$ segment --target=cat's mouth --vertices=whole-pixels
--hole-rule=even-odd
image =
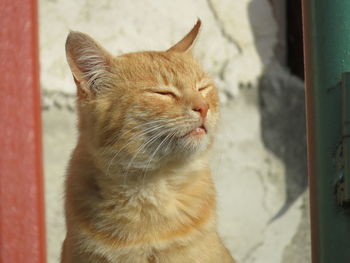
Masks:
[[[190,136],[194,136],[203,135],[207,133],[207,130],[203,124],[193,129],[183,136],[184,137]]]

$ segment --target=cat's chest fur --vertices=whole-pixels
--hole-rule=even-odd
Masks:
[[[67,212],[75,219],[75,228],[73,232],[77,230],[82,250],[89,250],[105,257],[110,262],[185,262],[198,254],[201,242],[209,238],[217,239],[216,232],[212,233],[215,226],[214,214],[215,206],[215,191],[209,174],[206,169],[192,169],[199,165],[195,163],[183,170],[183,175],[178,170],[176,176],[169,174],[162,174],[153,181],[142,182],[132,186],[127,184],[114,186],[112,181],[105,179],[95,182],[96,177],[79,177],[79,185],[71,181],[67,184],[74,187],[68,187],[67,198],[70,204],[67,208]],[[190,243],[192,248],[181,255],[188,255],[179,261],[171,261],[180,255],[172,255],[173,250],[186,250]],[[89,165],[85,164],[84,169]]]

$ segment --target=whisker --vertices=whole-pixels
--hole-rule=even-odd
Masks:
[[[149,165],[154,157],[156,153],[158,148],[160,149],[160,147],[164,141],[165,143],[168,138],[169,137],[168,143],[166,147],[168,148],[168,147],[173,139],[175,138],[174,136],[176,135],[176,131],[174,131],[168,135],[158,146],[156,150],[154,152],[150,158],[150,159],[147,164],[146,168],[144,170],[142,179],[142,183],[144,186],[145,179],[148,169]],[[162,158],[161,156],[160,161]],[[168,136],[170,135],[170,137]]]
[[[174,130],[174,127],[178,126],[180,121],[182,125],[190,126],[188,124],[193,122],[193,120],[188,120],[188,118],[180,115],[180,117],[169,119],[164,118],[164,119],[153,120],[136,126],[126,131],[116,139],[114,143],[115,143],[128,133],[129,133],[138,128],[147,126],[151,125],[151,126],[134,135],[129,138],[123,146],[114,153],[111,159],[108,164],[107,171],[108,176],[111,167],[117,157],[122,151],[124,149],[133,142],[134,142],[140,139],[144,136],[152,133],[156,133],[149,138],[149,139],[141,144],[138,148],[136,152],[130,160],[126,168],[126,172],[123,176],[127,176],[128,172],[136,158],[147,146],[153,143],[162,136],[169,133],[160,144],[152,154],[151,158],[147,164],[146,170],[147,170],[152,160],[163,143],[167,142],[167,147],[169,147],[171,141],[178,132],[178,130]]]
[[[114,145],[118,140],[118,138],[122,138],[122,137],[136,129],[141,127],[144,126],[148,126],[153,124],[165,122],[168,123],[169,121],[173,122],[174,121],[181,121],[181,119],[186,119],[186,117],[182,116],[181,116],[171,119],[166,118],[162,119],[153,120],[145,123],[142,123],[132,128],[127,130],[123,133],[121,135],[117,134],[113,138],[109,144],[110,145]]]
[[[139,137],[143,136],[144,135],[145,135],[150,132],[150,131],[145,130],[147,131],[143,131],[141,134],[137,134],[131,137],[124,146],[119,149],[114,155],[112,159],[110,160],[107,170],[107,175],[109,175],[109,171],[110,167],[114,160],[119,154],[123,149],[124,149],[131,143]],[[152,129],[151,131],[153,131]]]
[[[145,173],[146,173],[151,162],[154,158],[156,154],[160,148],[167,139],[172,137],[174,135],[174,131],[173,133],[169,133],[161,142],[157,147],[153,153],[152,154],[149,160],[145,169]]]
[[[154,120],[144,123],[139,124],[134,127],[130,129],[128,129],[120,135],[118,133],[114,136],[113,137],[108,145],[114,145],[118,140],[118,138],[122,138],[122,137],[136,129],[141,127],[144,126],[149,126],[147,125],[158,123],[164,121],[161,119],[157,119],[159,120]],[[105,150],[107,149],[106,147]]]
[[[164,123],[166,124],[155,126],[153,126],[148,128],[141,132],[143,133],[137,135],[141,136],[140,137],[144,135],[147,135],[147,133],[150,133],[158,129],[160,129],[167,126],[168,125],[175,126],[178,124],[168,123]],[[132,136],[124,146],[120,149],[119,149],[118,153],[133,141],[134,138],[135,140],[135,136]]]
[[[128,171],[136,157],[142,150],[146,148],[146,146],[150,144],[151,143],[152,143],[162,136],[168,132],[168,130],[164,130],[166,131],[163,131],[157,134],[152,137],[145,143],[141,145],[136,153],[130,161],[127,167],[127,171]],[[126,174],[125,177],[127,174],[126,172]]]
[[[109,163],[107,170],[107,175],[109,175],[109,171],[112,164],[115,159],[123,149],[124,149],[137,138],[148,134],[158,129],[165,128],[170,125],[171,127],[177,125],[173,123],[163,123],[165,124],[150,127],[146,129],[139,134],[137,134],[131,137],[124,146],[117,151],[114,155]],[[163,133],[166,132],[168,131],[163,131]],[[160,137],[162,135],[161,133]],[[180,119],[182,118],[177,118]]]

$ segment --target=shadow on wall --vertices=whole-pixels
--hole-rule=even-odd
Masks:
[[[259,0],[251,2],[248,8],[249,18],[251,22],[257,50],[265,69],[259,82],[259,90],[258,88],[261,119],[261,132],[262,140],[267,149],[274,153],[277,157],[281,159],[285,165],[286,171],[285,181],[286,189],[286,198],[285,203],[279,211],[272,219],[273,220],[284,214],[294,202],[308,187],[307,177],[305,111],[304,96],[304,86],[303,81],[289,73],[287,68],[280,65],[277,55],[273,54],[271,60],[266,59],[266,43],[260,31],[254,22],[255,14],[259,8]]]

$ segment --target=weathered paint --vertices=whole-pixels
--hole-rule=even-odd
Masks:
[[[312,237],[312,253],[313,263],[350,263],[349,245],[350,241],[350,214],[348,209],[338,205],[335,192],[335,188],[338,177],[335,160],[335,153],[342,138],[341,89],[342,72],[350,72],[350,1],[332,0],[303,0],[304,42],[305,62],[306,99],[308,138],[308,169],[310,181],[310,194]]]
[[[42,159],[40,106],[39,87],[38,54],[37,5],[35,0],[24,1],[20,0],[0,0],[0,70],[1,74],[0,87],[0,210],[0,263],[37,263],[45,262],[45,240],[43,204]]]

